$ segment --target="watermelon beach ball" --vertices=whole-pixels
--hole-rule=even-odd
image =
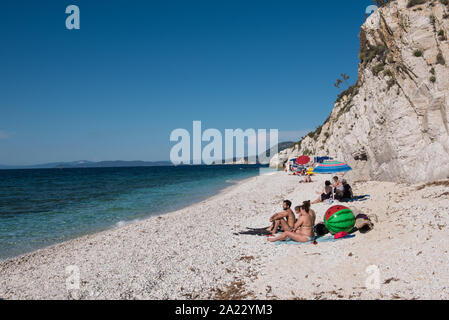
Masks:
[[[341,232],[348,232],[352,230],[355,224],[355,217],[352,211],[348,208],[340,205],[336,205],[329,208],[326,212],[324,217],[324,221],[327,229],[332,233],[330,234],[335,234]]]

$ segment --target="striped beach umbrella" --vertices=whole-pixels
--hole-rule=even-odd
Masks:
[[[314,168],[313,172],[316,173],[323,173],[321,174],[330,173],[345,172],[353,169],[345,163],[340,161],[334,160],[328,160],[330,161],[325,161]]]

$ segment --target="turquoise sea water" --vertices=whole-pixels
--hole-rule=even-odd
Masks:
[[[189,166],[167,167],[111,168],[47,169],[25,170],[0,170],[0,259],[5,259],[83,235],[103,230],[135,220],[176,210],[202,200],[239,181],[259,174],[260,166]]]

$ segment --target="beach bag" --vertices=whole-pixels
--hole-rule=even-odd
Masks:
[[[319,237],[322,236],[327,235],[325,234],[329,233],[329,232],[324,223],[325,222],[320,222],[314,226],[314,229],[315,235]]]
[[[357,228],[359,232],[364,233],[366,233],[370,231],[374,228],[374,225],[371,220],[370,217],[364,214],[358,214],[356,217],[355,227]],[[376,220],[377,222],[377,218],[376,216]]]

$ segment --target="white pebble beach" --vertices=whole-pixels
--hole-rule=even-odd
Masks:
[[[298,183],[299,177],[278,172],[247,179],[206,200],[180,210],[65,242],[5,261],[0,262],[0,298],[7,299],[449,299],[449,243],[449,209],[448,182],[423,186],[370,181],[364,182],[349,181],[356,195],[370,194],[369,200],[345,204],[363,213],[378,215],[373,230],[365,234],[354,233],[355,237],[336,241],[315,244],[272,244],[263,236],[233,234],[249,227],[259,228],[269,225],[268,220],[271,215],[281,210],[282,201],[289,198],[295,207],[305,200],[314,200],[329,175],[316,176],[311,184]],[[311,205],[317,214],[317,222],[321,221],[329,204]],[[79,289],[72,288],[74,271],[79,270]]]

